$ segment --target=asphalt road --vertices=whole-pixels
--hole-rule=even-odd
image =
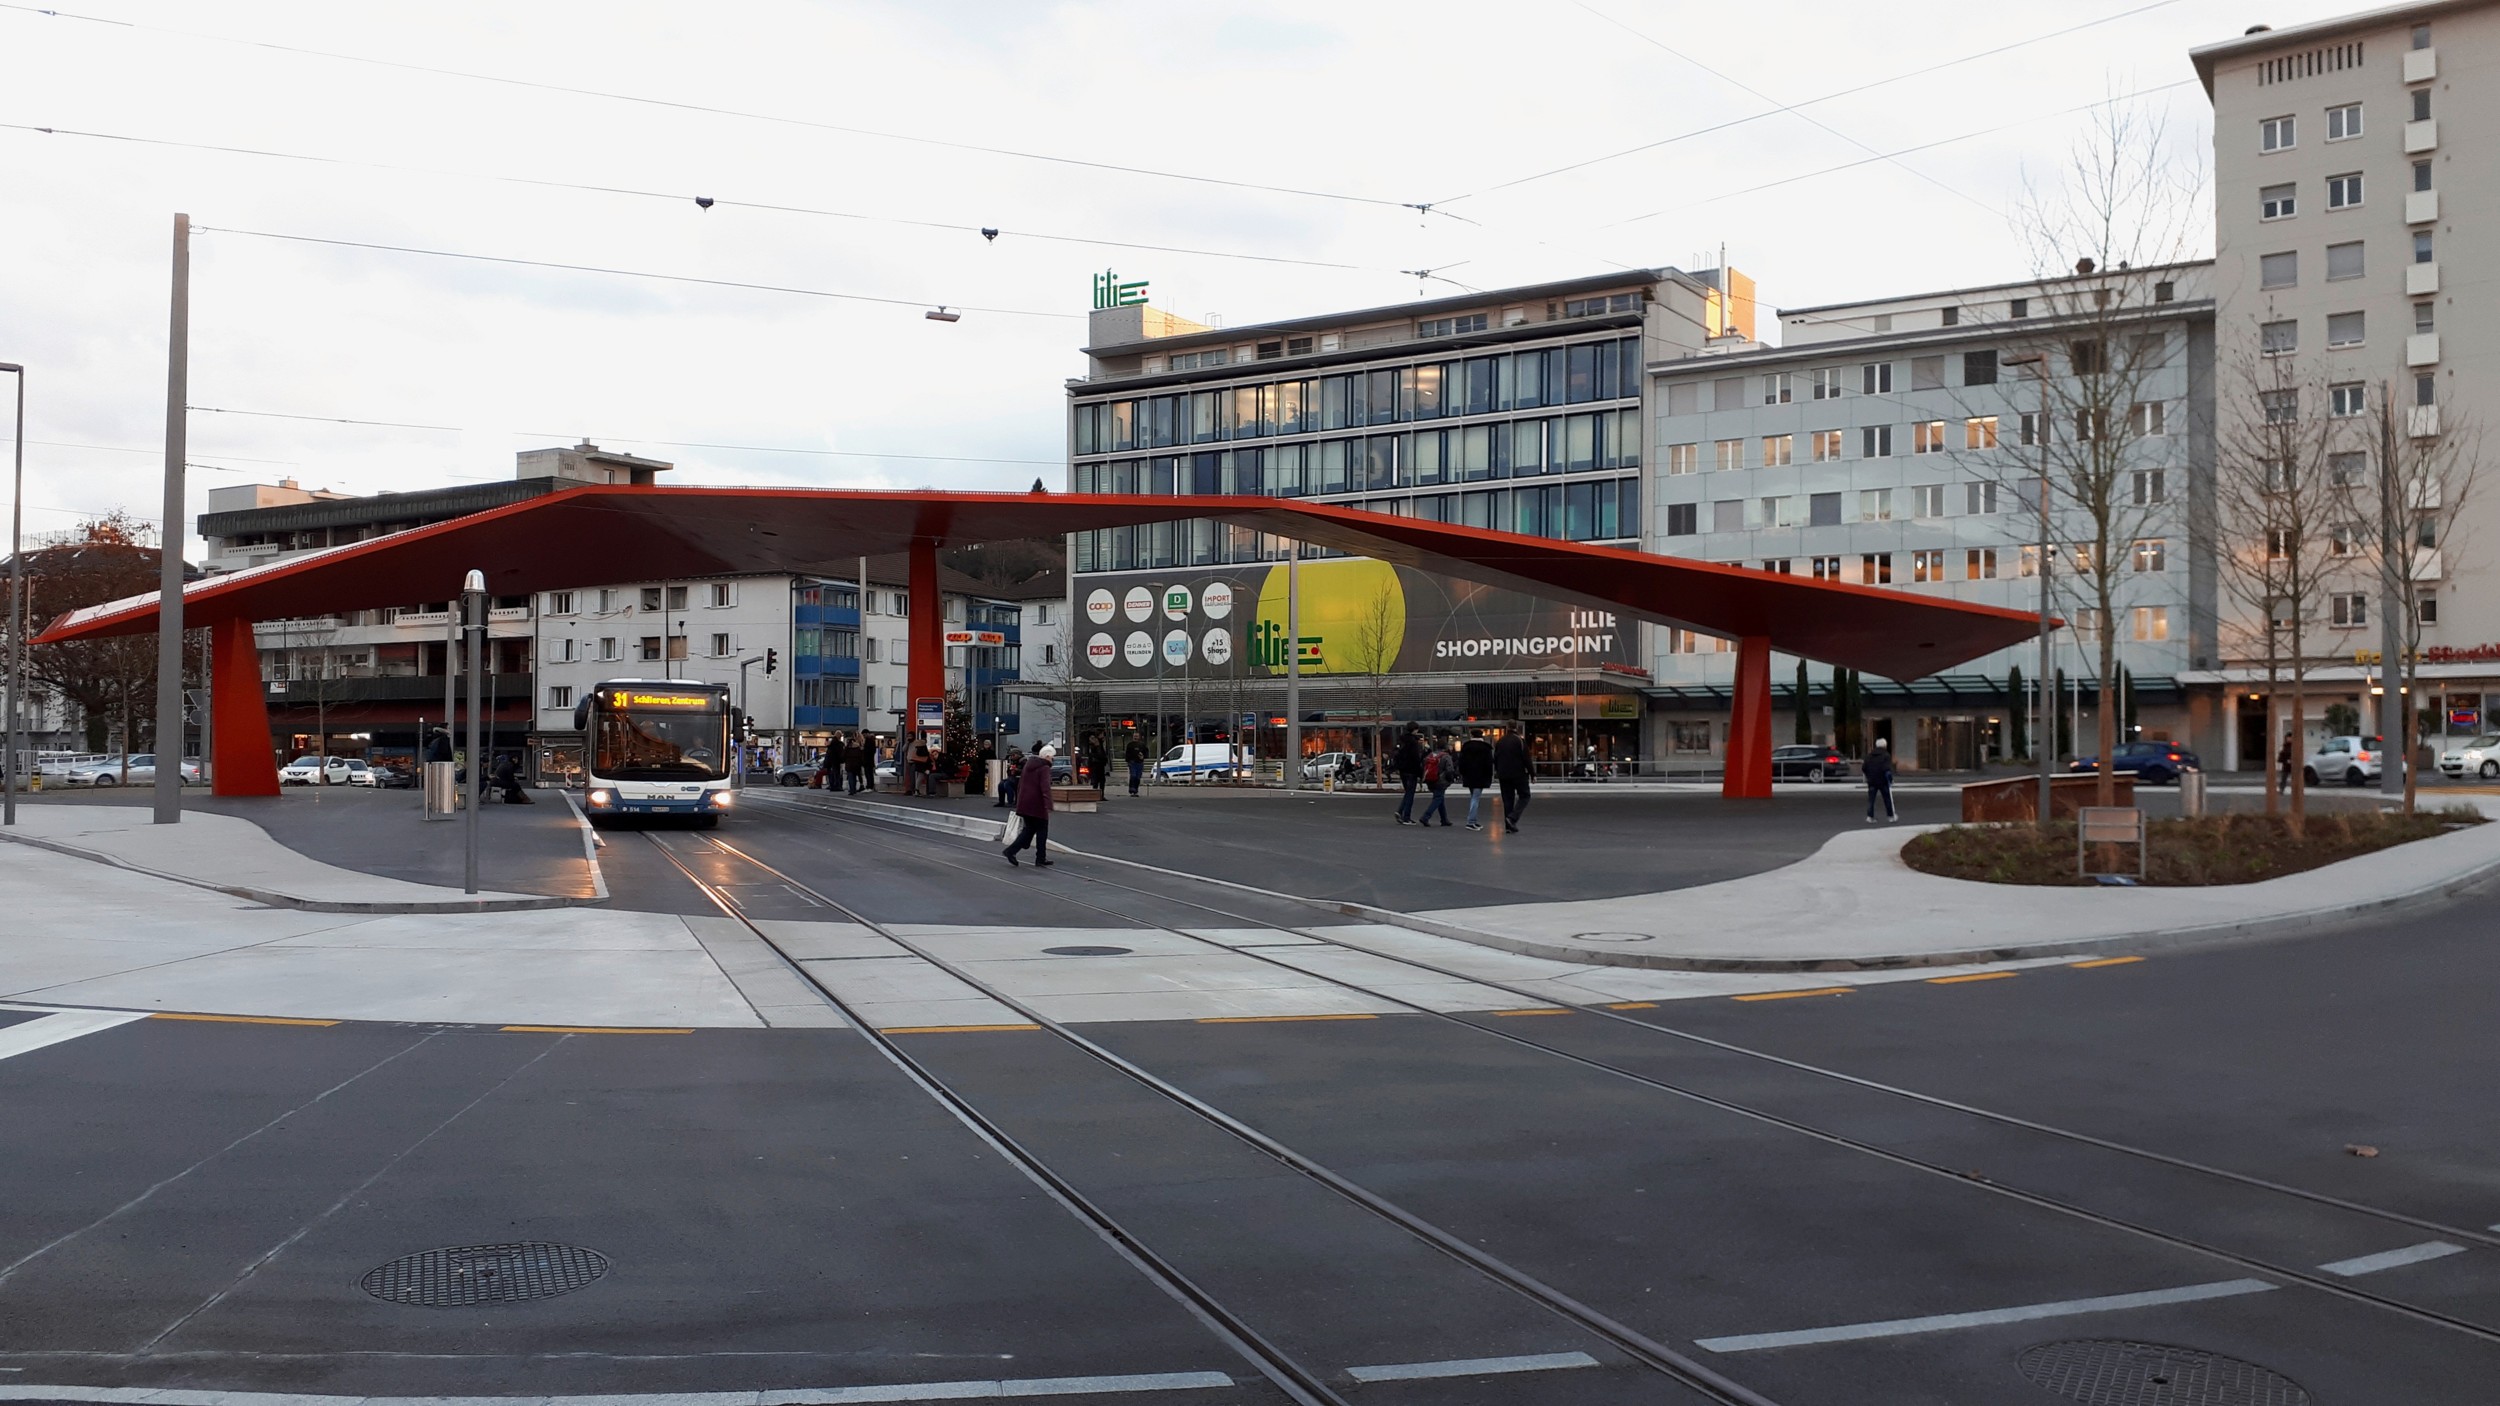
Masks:
[[[2027,1349],[2084,1337],[2165,1343],[2260,1363],[2327,1403],[2487,1403],[2500,1347],[2500,1133],[2489,1099],[2500,899],[2482,895],[2428,915],[2261,945],[1781,1001],[1689,1000],[1618,1012],[1079,1026],[1086,1037],[1528,1275],[1784,1404],[2056,1402],[2018,1367]],[[1168,1400],[1281,1401],[1203,1324],[850,1030],[603,1034],[346,1024],[316,1028],[150,1019],[0,1057],[0,1384],[162,1385],[327,1393],[552,1395],[1220,1373],[1241,1385],[1171,1390]],[[1679,1402],[1708,1399],[1634,1363],[1618,1346],[1420,1242],[1041,1029],[897,1035],[899,1044],[1076,1189],[1350,1401]],[[1051,874],[1007,870],[984,846],[759,809],[720,834],[797,882],[792,886],[718,853],[696,867],[765,917],[830,897],[872,920],[1150,927],[1204,922],[1187,886],[1072,858]],[[608,1276],[565,1296],[457,1310],[387,1304],[357,1288],[367,1270],[417,1250],[515,1240],[579,1243],[610,1257]],[[1763,1053],[2346,1199],[2340,1208],[1841,1081]],[[620,901],[721,911],[647,841],[615,831],[603,862]],[[1379,1381],[1377,1369],[1481,1360],[1539,1369]],[[42,1016],[0,1010],[0,1050]],[[1313,929],[1308,912],[1279,905],[1253,914]],[[1135,1400],[1114,1381],[1069,1401]]]

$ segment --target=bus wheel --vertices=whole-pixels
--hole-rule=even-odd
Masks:
[[[716,829],[719,824],[720,818],[716,813],[696,817],[695,824],[696,828],[706,830]]]

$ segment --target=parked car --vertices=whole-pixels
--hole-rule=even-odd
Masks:
[[[803,787],[809,785],[819,769],[820,763],[814,761],[786,762],[774,771],[775,784],[786,787]]]
[[[1789,745],[1775,748],[1772,754],[1773,780],[1801,780],[1817,783],[1845,778],[1848,774],[1849,761],[1839,752],[1831,747],[1803,745]]]
[[[2447,777],[2461,779],[2470,774],[2484,780],[2500,779],[2500,734],[2486,734],[2454,746],[2441,753],[2437,763],[2438,770]]]
[[[2190,769],[2202,770],[2201,761],[2195,753],[2170,742],[2147,741],[2121,744],[2114,752],[2113,771],[2133,774],[2139,783],[2150,785],[2175,784],[2181,772]],[[2098,756],[2077,757],[2068,767],[2072,773],[2091,773],[2099,770]]]
[[[2320,750],[2309,757],[2304,764],[2305,782],[2312,787],[2327,781],[2339,781],[2348,786],[2358,787],[2379,780],[2382,773],[2382,739],[2377,736],[2346,735],[2327,738]]]
[[[60,784],[71,786],[109,787],[123,784],[125,779],[123,761],[116,756],[71,765],[59,779]],[[128,758],[127,783],[134,786],[154,785],[156,769],[155,754],[138,754]],[[182,785],[201,784],[202,774],[198,759],[186,759],[181,765]]]
[[[1357,781],[1367,778],[1370,767],[1370,760],[1367,755],[1351,752],[1333,751],[1316,754],[1303,764],[1303,775],[1306,780],[1321,781],[1333,776],[1342,781]]]
[[[352,773],[348,759],[337,757],[323,758],[310,755],[296,757],[279,770],[281,785],[307,785],[322,784],[326,778],[327,784],[340,785],[347,784]]]
[[[419,771],[413,764],[398,766],[387,764],[380,764],[370,767],[371,780],[367,783],[381,789],[417,789],[421,783]]]
[[[1222,780],[1230,778],[1247,767],[1248,759],[1238,744],[1224,743],[1182,744],[1171,748],[1154,768],[1157,776],[1165,780]]]
[[[379,770],[363,759],[348,759],[346,764],[349,770],[347,784],[370,787],[379,787],[381,783]]]

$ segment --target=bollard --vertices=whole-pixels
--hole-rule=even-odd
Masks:
[[[2189,818],[2197,818],[2206,815],[2206,779],[2201,769],[2189,768],[2179,772],[2178,781],[2182,815]]]

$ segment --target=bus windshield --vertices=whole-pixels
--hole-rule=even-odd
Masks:
[[[727,715],[722,712],[679,712],[663,713],[610,709],[596,712],[594,776],[618,780],[719,780],[727,776]]]

